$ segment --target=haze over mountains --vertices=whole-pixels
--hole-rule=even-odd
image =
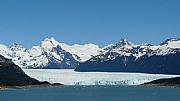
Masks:
[[[118,43],[108,45],[101,49],[98,45],[92,44],[88,44],[80,45],[76,44],[74,45],[70,45],[56,41],[54,38],[46,38],[45,40],[41,41],[39,45],[35,46],[33,45],[31,49],[27,49],[22,46],[18,44],[14,44],[9,48],[1,44],[0,47],[0,54],[7,58],[12,59],[14,63],[22,68],[46,68],[50,69],[59,68],[67,68],[65,69],[76,68],[75,71],[123,71],[136,72],[161,73],[176,73],[172,71],[180,72],[178,66],[180,66],[180,39],[176,38],[168,39],[158,45],[153,45],[146,43],[139,45],[135,45],[127,40],[122,38]],[[162,72],[156,72],[160,70]],[[139,66],[142,68],[137,68]]]

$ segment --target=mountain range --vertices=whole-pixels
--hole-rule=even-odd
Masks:
[[[39,45],[34,46],[30,49],[26,49],[21,45],[15,43],[10,47],[0,44],[0,54],[7,58],[12,60],[15,64],[22,68],[35,68],[42,69],[40,68],[57,69],[68,69],[72,68],[76,71],[86,72],[91,71],[105,71],[110,72],[108,71],[117,72],[136,72],[159,73],[167,73],[180,74],[180,39],[174,38],[168,39],[161,43],[157,45],[147,44],[149,43],[144,43],[139,45],[135,45],[127,40],[126,39],[122,39],[115,44],[111,44],[101,48],[97,45],[89,43],[90,44],[78,45],[79,44],[70,45],[57,41],[53,38],[47,38],[41,41]]]
[[[30,69],[34,68],[39,69],[43,68],[54,69],[66,69],[75,68],[81,63],[88,60],[89,59],[93,56],[100,54],[103,49],[99,48],[97,45],[91,44],[80,45],[76,44],[74,45],[70,45],[63,43],[61,43],[57,41],[53,38],[46,38],[45,40],[41,41],[39,45],[35,46],[31,46],[33,47],[31,49],[27,49],[25,48],[21,45],[14,43],[9,49],[7,46],[0,44],[0,54],[4,56],[9,59],[13,59],[11,60],[17,65],[22,68],[30,68]]]
[[[176,38],[171,38],[173,39],[168,39],[158,45],[153,45],[145,43],[146,44],[136,45],[132,44],[132,43],[125,39],[120,39],[122,40],[115,44],[112,44],[104,48],[105,52],[103,52],[98,55],[93,57],[87,61],[83,63],[80,64],[75,70],[75,71],[88,72],[132,72],[153,73],[168,74],[180,74],[180,39]]]

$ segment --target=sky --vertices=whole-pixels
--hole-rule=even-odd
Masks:
[[[78,44],[93,43],[98,45],[102,47],[111,43],[115,43],[122,38],[127,39],[133,43],[138,44],[148,42],[146,43],[157,44],[169,38],[180,38],[180,0],[0,0],[0,43],[9,46],[15,43],[22,44],[24,47],[29,48],[33,45],[37,45],[43,40],[47,37],[54,37],[57,41],[62,42],[69,44]]]

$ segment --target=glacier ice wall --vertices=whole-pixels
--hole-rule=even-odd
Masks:
[[[28,74],[31,78],[32,77],[41,81],[47,81],[51,83],[62,83],[66,85],[136,85],[143,84],[143,83],[158,79],[165,78],[177,77],[180,75],[172,75],[154,74],[137,73],[133,73],[115,72],[116,73],[112,72],[76,72],[72,69],[23,69],[27,75]]]

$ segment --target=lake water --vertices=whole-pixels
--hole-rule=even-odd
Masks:
[[[0,101],[180,101],[180,88],[164,87],[155,87],[135,86],[62,86],[60,87],[42,87],[28,88],[9,90],[0,90]]]

